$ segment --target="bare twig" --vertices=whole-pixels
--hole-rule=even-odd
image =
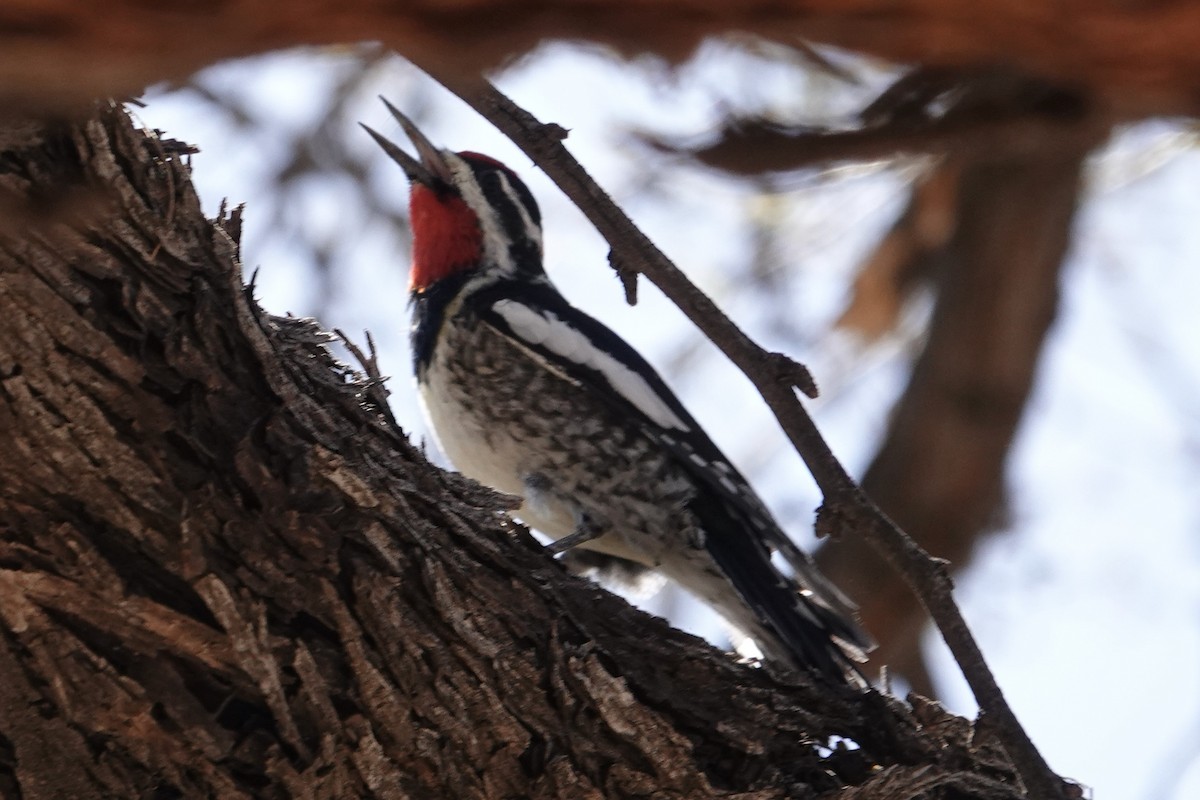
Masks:
[[[635,269],[628,269],[620,260],[620,256],[610,249],[609,258],[609,264],[616,273],[622,284],[627,304],[634,307],[637,303],[638,299],[637,279],[639,272]]]
[[[403,435],[399,425],[392,412],[387,399],[390,393],[386,387],[387,378],[380,371],[375,343],[369,331],[365,331],[369,352],[369,357],[340,329],[335,329],[334,334],[339,337],[346,348],[359,362],[363,368],[366,378],[364,382],[364,395],[379,412],[390,427]]]
[[[983,715],[997,733],[1031,797],[1063,800],[1068,785],[1051,770],[1012,712],[952,596],[952,582],[944,562],[930,556],[880,511],[844,470],[794,393],[808,381],[796,379],[801,366],[782,368],[779,354],[769,353],[749,338],[646,237],[582,168],[562,144],[563,128],[542,123],[482,79],[460,80],[437,74],[433,75],[509,137],[558,185],[609,242],[615,261],[627,270],[645,274],[750,378],[775,415],[823,492],[824,502],[818,514],[817,529],[826,533],[850,531],[869,539],[902,574],[930,612],[970,686]]]

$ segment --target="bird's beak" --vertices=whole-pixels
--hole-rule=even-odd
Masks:
[[[382,101],[393,116],[397,120],[416,149],[419,160],[412,157],[395,144],[365,124],[359,123],[375,140],[388,155],[401,166],[410,181],[430,187],[440,184],[453,187],[453,177],[451,171],[442,154],[420,131],[411,120],[381,96]]]

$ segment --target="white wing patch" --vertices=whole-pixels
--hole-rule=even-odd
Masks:
[[[505,320],[513,332],[531,344],[544,347],[556,355],[591,369],[601,374],[613,389],[659,426],[663,428],[687,431],[688,427],[642,376],[594,345],[588,337],[552,313],[537,311],[512,299],[502,299],[493,304],[492,309]]]

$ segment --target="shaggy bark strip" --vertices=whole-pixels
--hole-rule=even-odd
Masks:
[[[204,220],[177,149],[135,130],[121,109],[104,107],[83,124],[15,127],[0,138],[0,201],[26,214],[0,229],[0,652],[0,797],[661,797],[875,797],[918,797],[939,786],[961,798],[1021,797],[1011,769],[994,750],[975,741],[970,724],[925,704],[911,710],[879,694],[839,693],[742,665],[561,570],[526,533],[503,518],[504,499],[429,465],[374,403],[374,384],[331,358],[314,322],[266,316],[243,287],[236,245],[239,215]],[[833,735],[854,741],[858,749],[823,747]]]

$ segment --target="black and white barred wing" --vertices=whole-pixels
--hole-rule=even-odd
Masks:
[[[831,673],[839,673],[873,644],[854,621],[855,606],[817,570],[810,558],[790,541],[739,472],[728,461],[648,363],[636,351],[603,324],[571,306],[549,283],[527,289],[520,298],[485,290],[473,298],[474,314],[538,359],[545,368],[587,389],[626,418],[635,419],[647,435],[669,451],[701,489],[689,506],[705,531],[705,548],[745,602],[799,660]],[[778,551],[794,575],[787,578],[771,562],[771,551]],[[831,646],[830,637],[836,638],[844,647]]]

